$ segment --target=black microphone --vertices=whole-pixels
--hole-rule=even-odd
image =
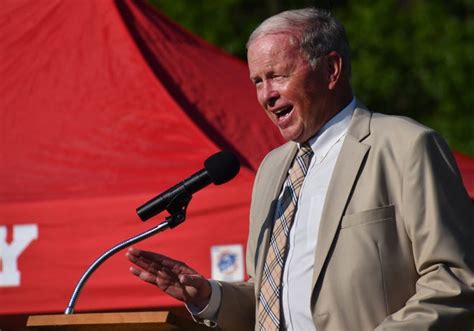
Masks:
[[[141,220],[145,221],[166,209],[175,198],[185,193],[191,195],[212,183],[216,185],[219,185],[227,182],[236,176],[240,168],[240,162],[234,154],[228,151],[221,151],[209,157],[204,163],[204,169],[197,172],[176,185],[155,197],[136,209],[137,213]]]

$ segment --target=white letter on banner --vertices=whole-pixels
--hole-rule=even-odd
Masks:
[[[35,224],[25,224],[23,225],[13,225],[13,240],[10,245],[6,242],[7,228],[6,226],[0,226],[0,260],[2,268],[0,275],[0,287],[15,286],[20,286],[20,271],[18,270],[17,263],[18,258],[28,245],[34,240],[38,238],[38,226]]]

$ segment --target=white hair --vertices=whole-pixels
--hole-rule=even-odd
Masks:
[[[286,34],[290,35],[290,43],[294,44],[298,43],[303,54],[307,59],[313,69],[317,66],[319,57],[327,54],[332,51],[336,51],[341,56],[343,64],[342,73],[350,79],[351,71],[350,52],[349,45],[344,27],[327,11],[314,8],[303,8],[305,9],[291,10],[282,12],[267,19],[263,22],[253,31],[248,40],[247,44],[247,48],[257,39],[262,36],[270,34]]]

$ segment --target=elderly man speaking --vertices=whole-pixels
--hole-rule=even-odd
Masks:
[[[350,83],[351,69],[349,47],[344,27],[326,11],[309,8],[283,12],[266,20],[252,33],[247,44],[250,78],[255,86],[259,103],[270,119],[288,142],[267,154],[256,175],[251,206],[247,258],[248,282],[235,284],[208,280],[182,262],[154,253],[131,248],[127,255],[136,266],[130,269],[132,273],[186,303],[196,320],[209,325],[217,325],[224,330],[413,330],[464,330],[474,310],[474,226],[473,209],[448,146],[434,131],[409,119],[372,112],[353,96]]]

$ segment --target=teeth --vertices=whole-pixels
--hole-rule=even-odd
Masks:
[[[290,109],[290,107],[285,107],[287,108],[283,108],[276,111],[275,113],[277,116],[281,115],[281,114],[289,111]]]

